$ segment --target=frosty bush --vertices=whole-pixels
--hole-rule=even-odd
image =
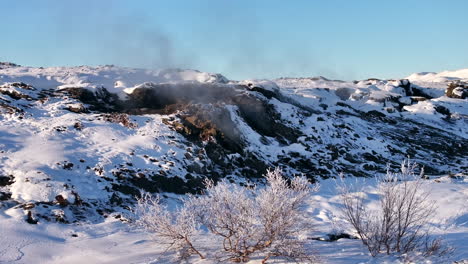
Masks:
[[[305,242],[297,238],[300,231],[306,231],[309,227],[301,209],[304,205],[307,197],[312,190],[308,181],[305,177],[294,177],[289,184],[283,177],[280,168],[268,172],[265,176],[267,183],[266,188],[256,188],[248,189],[223,181],[215,185],[210,180],[206,184],[206,194],[193,201],[198,210],[200,222],[213,234],[221,238],[222,242],[222,250],[228,259],[239,262],[248,261],[250,256],[254,253],[262,253],[264,257],[263,263],[273,256],[280,256],[298,260],[305,260],[309,259],[303,248]]]
[[[165,243],[169,245],[168,249],[176,250],[179,253],[181,258],[186,258],[192,254],[196,254],[203,259],[206,258],[196,249],[192,243],[194,236],[199,233],[199,225],[195,218],[195,215],[193,211],[189,211],[187,207],[182,207],[174,211],[170,211],[167,207],[161,204],[159,196],[152,196],[148,193],[142,193],[141,198],[137,199],[137,204],[134,210],[136,217],[136,224],[142,227],[152,234],[156,238],[161,239],[163,243]]]
[[[425,255],[443,254],[448,252],[448,248],[443,246],[440,239],[431,239],[428,233],[428,227],[435,211],[434,204],[428,199],[430,193],[423,188],[424,183],[423,170],[421,170],[421,175],[416,175],[415,170],[418,164],[412,163],[409,159],[402,162],[400,173],[392,173],[388,168],[386,176],[378,178],[378,208],[373,210],[365,204],[361,189],[356,189],[351,185],[341,182],[340,186],[342,200],[344,205],[343,212],[346,219],[355,229],[364,244],[373,257],[383,252],[387,254],[396,253],[402,254],[417,251],[421,252]]]
[[[305,177],[295,177],[289,181],[283,178],[280,168],[266,172],[266,186],[247,188],[225,181],[215,184],[210,180],[205,181],[206,190],[204,195],[198,196],[188,196],[184,207],[172,213],[158,203],[159,201],[149,196],[145,196],[140,199],[137,207],[140,217],[139,222],[156,236],[168,240],[175,249],[187,249],[186,252],[198,254],[201,258],[205,257],[193,247],[193,235],[200,231],[203,225],[211,235],[220,239],[217,257],[223,260],[228,260],[236,262],[247,262],[252,255],[263,256],[262,264],[272,257],[281,257],[293,260],[308,261],[314,260],[304,250],[305,240],[299,238],[299,232],[307,232],[310,228],[309,221],[305,219],[303,207],[310,192],[317,190],[318,186],[312,187]]]

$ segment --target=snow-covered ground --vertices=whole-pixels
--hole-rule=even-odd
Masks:
[[[460,80],[468,80],[468,69],[459,69],[461,70],[449,71],[444,71],[439,73],[431,72],[415,73],[405,78],[413,82],[419,82],[442,83],[447,81]]]
[[[411,85],[405,80],[367,80],[352,82],[335,81],[322,78],[288,78],[265,80],[230,81],[221,75],[189,70],[151,70],[104,66],[37,68],[0,64],[0,263],[172,263],[176,257],[143,231],[121,221],[137,187],[150,187],[155,191],[161,191],[155,182],[174,192],[180,191],[208,171],[227,172],[229,179],[242,183],[252,170],[278,164],[285,167],[289,173],[310,173],[310,177],[320,181],[321,189],[310,199],[308,213],[317,230],[305,235],[311,238],[338,231],[353,232],[340,215],[340,201],[332,180],[320,180],[320,176],[333,176],[342,171],[348,176],[376,175],[388,163],[398,163],[408,155],[438,174],[457,172],[462,175],[458,180],[447,176],[430,179],[431,197],[439,208],[433,223],[434,235],[442,235],[455,249],[454,254],[445,259],[429,259],[427,263],[449,263],[468,259],[468,156],[468,99],[449,98],[444,94],[449,82],[468,81],[468,70],[437,73],[418,73],[407,77]],[[224,134],[240,138],[241,152],[211,147],[213,134],[206,140],[194,139],[184,135],[189,126],[183,126],[179,112],[162,114],[154,113],[125,116],[128,120],[99,111],[88,111],[88,105],[61,90],[65,88],[84,88],[94,92],[104,88],[124,99],[138,89],[155,89],[164,84],[216,84],[205,88],[235,90],[235,100],[207,103],[211,108],[226,113],[229,122],[220,126]],[[341,239],[335,242],[310,241],[310,250],[318,255],[322,263],[399,263],[396,257],[372,258],[358,240]],[[263,102],[251,107],[266,106],[272,107],[262,119],[272,118],[284,126],[273,126],[277,131],[264,131],[241,113],[245,102],[231,103],[239,98],[255,99],[246,103]],[[375,201],[375,180],[362,178],[370,202]],[[201,238],[209,252],[212,240],[206,236]],[[28,224],[25,220],[29,211],[37,224]],[[172,193],[164,193],[173,202],[179,197]],[[211,263],[193,258],[189,262]],[[202,132],[212,133],[209,127]],[[415,263],[426,261],[418,258]]]
[[[218,74],[213,74],[191,70],[169,69],[153,70],[117,67],[110,65],[93,67],[89,66],[37,68],[33,67],[0,67],[0,84],[12,82],[23,82],[44,89],[58,89],[70,87],[84,87],[92,89],[100,87],[105,87],[111,92],[119,93],[125,90],[130,91],[137,86],[145,82],[159,83],[202,82],[227,82],[227,79]]]
[[[84,263],[149,263],[169,263],[176,262],[177,256],[171,252],[165,252],[166,246],[152,240],[150,235],[142,230],[137,229],[113,217],[109,217],[105,222],[97,224],[88,224],[84,223],[74,224],[40,223],[36,225],[30,225],[24,222],[21,217],[16,216],[16,210],[8,210],[0,214],[0,263]],[[423,259],[419,258],[413,259],[414,263],[452,263],[453,261],[468,260],[468,188],[468,178],[453,179],[447,176],[428,180],[427,188],[431,190],[431,199],[438,208],[432,223],[433,236],[440,236],[455,249],[452,255],[442,258]],[[345,221],[340,211],[341,199],[336,190],[336,184],[332,179],[321,181],[321,189],[311,197],[307,211],[316,231],[306,234],[309,238],[322,237],[333,232],[343,232],[354,234],[352,229]],[[393,256],[381,256],[372,258],[358,239],[340,239],[334,242],[329,242],[310,240],[308,247],[311,253],[319,255],[320,263],[348,264],[353,263],[405,263],[404,259]],[[369,203],[375,202],[375,179],[360,179],[356,181],[364,186]],[[213,242],[207,237],[200,237],[196,239],[198,244],[203,244],[203,250],[208,253]],[[213,260],[199,260],[194,256],[188,263],[217,263]],[[261,261],[253,259],[250,263],[258,263]]]

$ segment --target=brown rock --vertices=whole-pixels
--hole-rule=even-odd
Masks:
[[[68,200],[61,195],[57,195],[55,198],[57,203],[61,206],[64,207],[70,204]]]

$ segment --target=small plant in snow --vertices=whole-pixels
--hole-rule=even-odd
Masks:
[[[223,181],[215,185],[210,180],[206,184],[206,195],[200,197],[194,201],[198,209],[200,222],[213,234],[221,238],[222,250],[228,259],[238,262],[247,262],[252,254],[256,253],[264,255],[263,263],[273,256],[279,256],[297,260],[310,260],[304,249],[304,241],[298,238],[299,232],[310,229],[309,222],[305,220],[302,208],[305,204],[306,199],[311,191],[315,191],[317,187],[313,188],[305,177],[295,177],[289,182],[283,178],[281,169],[277,169],[268,172],[265,176],[268,184],[263,188],[248,189]]]
[[[199,233],[199,225],[195,218],[194,212],[185,207],[178,208],[176,211],[170,211],[166,206],[161,204],[159,196],[152,196],[148,193],[142,193],[141,198],[137,199],[137,204],[134,210],[136,217],[136,224],[142,227],[152,234],[156,238],[161,239],[163,243],[165,243],[169,245],[168,249],[176,250],[179,253],[181,258],[186,258],[192,254],[196,254],[203,259],[206,258],[196,249],[192,243],[194,236]]]
[[[167,208],[159,204],[159,199],[146,195],[139,199],[136,211],[140,218],[137,222],[158,237],[167,240],[174,249],[183,250],[189,254],[196,254],[203,258],[205,257],[197,250],[192,242],[194,235],[200,232],[202,225],[212,235],[220,239],[219,258],[236,262],[246,262],[254,255],[263,257],[262,263],[266,263],[271,257],[282,257],[297,261],[310,261],[314,260],[304,251],[305,240],[299,238],[301,232],[307,232],[310,228],[309,220],[305,219],[303,207],[310,192],[318,190],[318,186],[312,188],[306,177],[295,177],[289,181],[283,178],[281,169],[276,169],[267,172],[265,176],[267,183],[265,187],[245,188],[226,181],[222,181],[216,184],[209,180],[205,181],[206,190],[204,195],[196,196],[189,196],[185,201],[185,206],[173,212],[169,212]]]
[[[414,252],[420,252],[424,255],[443,255],[451,250],[443,245],[440,239],[431,239],[428,233],[428,226],[432,219],[436,209],[429,199],[430,192],[424,189],[425,181],[423,175],[415,175],[417,164],[407,160],[403,161],[400,173],[393,173],[388,170],[386,175],[378,179],[379,203],[377,209],[373,210],[367,205],[361,189],[356,189],[342,181],[340,185],[341,195],[344,206],[343,213],[347,221],[353,226],[363,243],[368,249],[373,257],[381,253],[390,254],[394,253],[403,254]]]

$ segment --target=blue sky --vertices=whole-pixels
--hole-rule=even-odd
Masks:
[[[372,77],[385,78],[400,78],[414,72],[452,70],[468,67],[468,0],[419,1],[309,0],[284,1],[224,0],[163,1],[157,0],[86,0],[74,1],[52,0],[23,0],[19,1],[1,1],[0,6],[0,61],[11,61],[22,65],[39,66],[83,65],[115,64],[124,66],[153,68],[168,67],[195,68],[202,71],[219,72],[232,79],[269,78],[288,76],[322,76],[348,80]]]

